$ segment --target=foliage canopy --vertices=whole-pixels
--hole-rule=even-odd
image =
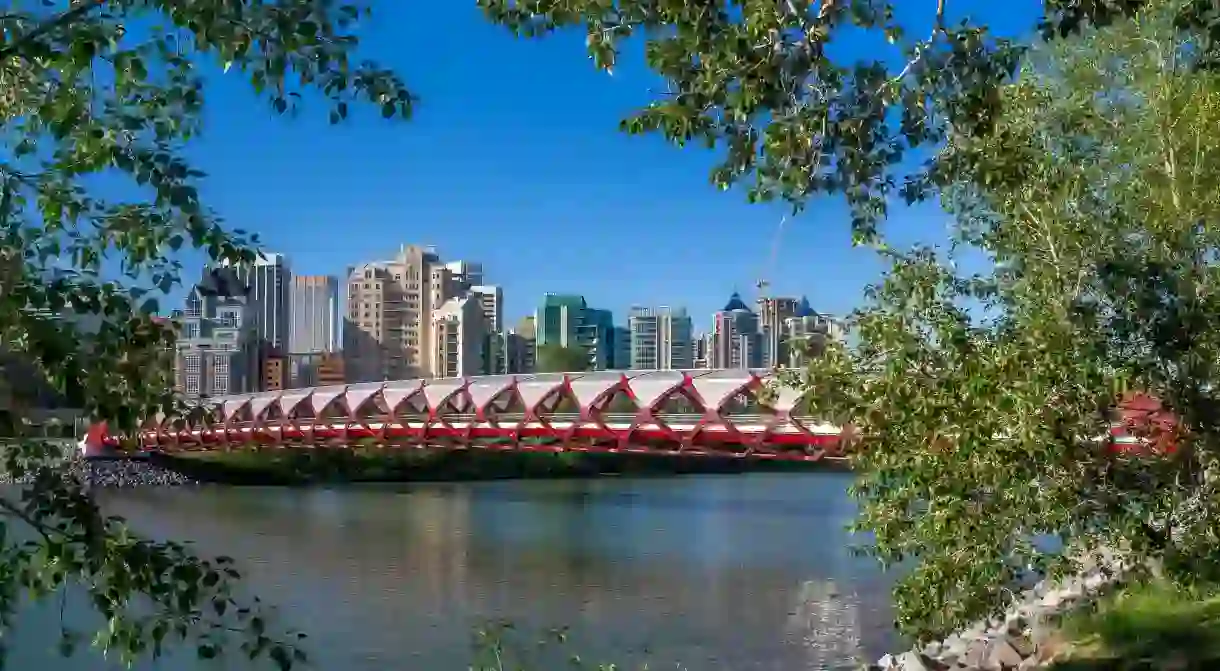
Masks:
[[[613,68],[621,41],[642,33],[649,65],[670,84],[662,98],[623,124],[630,132],[658,132],[676,144],[703,143],[723,152],[711,180],[723,189],[745,180],[755,200],[784,199],[798,208],[823,191],[845,193],[861,240],[875,240],[890,197],[943,196],[958,218],[958,237],[999,261],[996,273],[961,279],[930,249],[902,255],[855,322],[860,348],[834,351],[801,381],[820,391],[813,410],[866,431],[863,525],[874,532],[882,558],[920,560],[898,591],[902,625],[917,633],[931,633],[1000,606],[1007,588],[1029,569],[1065,568],[1031,546],[1028,535],[1045,531],[1085,545],[1119,543],[1141,556],[1161,557],[1171,575],[1210,574],[1213,529],[1216,341],[1214,194],[1217,83],[1212,72],[1217,21],[1205,0],[1047,0],[1042,35],[1070,40],[1032,55],[1028,71],[1011,83],[1026,49],[969,22],[952,22],[945,0],[930,4],[927,37],[909,39],[885,0],[799,0],[701,3],[634,0],[478,0],[488,17],[527,37],[579,24],[597,66]],[[174,406],[165,350],[173,338],[148,299],[177,285],[182,248],[203,249],[213,260],[248,261],[253,237],[227,231],[198,198],[199,173],[182,156],[183,144],[203,131],[204,59],[241,73],[278,113],[296,111],[307,88],[322,96],[335,123],[361,102],[388,118],[408,116],[413,99],[395,75],[353,58],[362,8],[330,0],[235,1],[79,0],[12,5],[0,18],[0,343],[33,362],[64,401],[125,431],[140,417]],[[17,499],[0,499],[2,522],[30,526],[33,543],[7,542],[0,566],[0,624],[9,625],[22,590],[45,596],[68,583],[83,584],[108,622],[96,644],[124,655],[156,654],[164,640],[192,640],[204,658],[217,655],[235,628],[247,652],[290,667],[300,650],[270,633],[263,613],[233,601],[229,562],[199,560],[181,545],[145,541],[101,514],[84,488],[54,470],[49,446],[18,434],[4,465],[30,480]],[[1105,430],[1114,396],[1130,386],[1154,392],[1183,418],[1182,448],[1173,459],[1113,459],[1090,440]],[[830,58],[833,37],[861,27],[899,46],[905,56],[898,68],[881,61],[844,64]],[[138,196],[103,198],[91,188],[97,175],[126,180]],[[586,357],[539,351],[541,369],[584,370]],[[943,149],[919,170],[903,168],[914,148]],[[964,298],[982,303],[993,317],[982,323],[961,305]],[[136,616],[135,603],[154,605],[152,617]]]
[[[938,189],[931,163],[911,169],[923,149],[939,147],[950,134],[985,135],[992,131],[1001,108],[1000,87],[1013,76],[1028,44],[998,36],[963,13],[981,8],[952,0],[926,0],[918,5],[926,8],[920,28],[901,23],[893,0],[720,0],[710,3],[644,0],[477,0],[489,19],[526,38],[571,28],[584,30],[588,54],[595,66],[611,72],[632,38],[642,39],[646,65],[666,83],[656,100],[621,123],[627,133],[658,133],[677,146],[700,145],[717,150],[722,158],[709,177],[719,189],[744,182],[751,201],[785,200],[798,210],[819,194],[843,193],[853,212],[852,226],[858,240],[875,240],[892,198],[898,195],[910,202],[936,196]],[[1045,0],[1037,31],[1046,39],[1075,35],[1087,26],[1110,26],[1161,0]],[[1181,0],[1173,8],[1175,27],[1202,36],[1199,65],[1211,66],[1220,52],[1220,19],[1209,0]],[[862,59],[836,57],[839,39],[860,39],[871,34],[876,44]],[[960,20],[952,12],[962,5]]]
[[[66,405],[109,423],[116,432],[132,431],[138,418],[175,409],[167,350],[174,338],[169,326],[154,319],[156,296],[179,284],[179,250],[202,249],[213,261],[249,261],[254,238],[227,230],[199,198],[198,185],[204,175],[183,157],[184,143],[204,131],[205,64],[214,62],[229,76],[240,76],[280,114],[298,110],[311,90],[328,105],[332,122],[343,121],[357,104],[372,105],[383,118],[408,117],[414,100],[398,77],[370,62],[355,60],[355,30],[367,14],[363,7],[330,0],[239,1],[79,0],[10,3],[0,15],[0,343],[14,356],[34,363]],[[134,535],[120,521],[103,515],[81,483],[60,471],[61,448],[32,439],[21,420],[5,440],[3,463],[9,473],[28,482],[16,495],[0,499],[0,628],[10,626],[22,594],[64,596],[64,585],[80,585],[107,623],[93,640],[100,649],[126,658],[159,652],[173,640],[194,642],[201,658],[217,657],[234,644],[251,658],[265,657],[286,669],[304,657],[295,635],[272,631],[265,607],[235,601],[232,583],[238,575],[228,559],[202,560],[181,544],[152,542]],[[103,196],[96,189],[99,176],[120,187],[106,193],[131,193],[129,197]],[[27,526],[34,540],[24,542],[6,528]],[[70,654],[78,635],[64,631],[63,651]]]
[[[888,562],[916,560],[896,592],[902,625],[910,632],[930,636],[1004,608],[1025,579],[1079,569],[1073,552],[1112,548],[1126,552],[1137,567],[1160,566],[1169,578],[1186,583],[1220,578],[1214,547],[1220,541],[1217,448],[1220,428],[1215,384],[1220,356],[1215,316],[1220,308],[1219,144],[1213,139],[1220,120],[1220,75],[1197,67],[1199,37],[1179,30],[1168,3],[1156,3],[1107,29],[1033,51],[1019,80],[1002,88],[995,130],[985,137],[954,137],[934,167],[945,179],[944,202],[955,216],[958,242],[986,252],[996,264],[989,272],[964,278],[930,248],[896,256],[893,268],[855,318],[858,349],[839,348],[800,380],[814,389],[813,411],[856,426],[868,437],[859,454],[862,475],[856,492],[866,503],[858,526],[875,534],[873,552]],[[1151,394],[1180,419],[1176,427],[1137,423],[1129,427],[1147,447],[1116,455],[1105,447],[1116,405],[1134,390]],[[1057,537],[1060,548],[1037,543],[1039,537]]]
[[[590,366],[589,354],[584,348],[577,346],[566,346],[556,343],[548,343],[537,347],[536,354],[536,371],[541,372],[580,372],[588,370]]]
[[[668,84],[657,100],[622,123],[627,132],[657,132],[679,146],[696,143],[722,152],[711,181],[724,188],[745,180],[752,200],[784,199],[798,209],[819,193],[843,193],[852,207],[856,239],[873,243],[894,265],[852,321],[857,348],[838,347],[793,381],[813,389],[812,412],[864,432],[857,494],[865,504],[859,527],[875,534],[872,552],[887,562],[916,562],[896,591],[901,628],[920,636],[934,635],[1005,606],[1023,579],[1072,569],[1073,559],[1034,542],[1040,536],[1056,536],[1074,550],[1109,545],[1158,562],[1181,581],[1214,575],[1215,466],[1217,332],[1215,171],[1218,88],[1215,70],[1220,21],[1210,3],[1193,0],[1046,0],[1035,46],[997,38],[982,25],[949,19],[954,0],[929,2],[927,36],[909,40],[887,1],[801,0],[708,3],[578,0],[479,0],[489,18],[526,37],[574,26],[583,28],[594,64],[609,70],[630,37],[642,37],[648,66]],[[955,218],[955,245],[985,252],[994,270],[965,277],[943,253],[925,246],[902,252],[887,247],[878,226],[895,195],[911,201],[938,196]],[[1095,440],[1109,431],[1114,404],[1131,388],[1151,393],[1183,420],[1175,430],[1138,427],[1156,455],[1114,457]],[[901,47],[902,61],[836,62],[833,40],[863,29]],[[913,170],[909,162],[927,149],[928,160]],[[1181,448],[1170,457],[1162,449],[1170,438]]]

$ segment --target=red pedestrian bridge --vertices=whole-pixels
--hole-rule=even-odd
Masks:
[[[144,449],[166,451],[225,449],[250,444],[276,446],[358,445],[367,442],[389,445],[516,450],[627,453],[694,456],[722,456],[766,460],[814,461],[835,456],[841,430],[799,413],[802,392],[778,384],[768,370],[627,371],[509,375],[427,380],[417,379],[297,389],[236,395],[206,400],[183,417],[155,417],[144,422],[138,440]],[[94,446],[119,445],[115,438],[100,435]]]

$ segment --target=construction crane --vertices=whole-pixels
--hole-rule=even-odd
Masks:
[[[768,297],[767,292],[771,285],[770,279],[775,270],[779,250],[787,218],[786,213],[780,221],[773,239],[769,258],[761,271],[759,278],[755,283],[758,290],[758,298],[763,299]]]

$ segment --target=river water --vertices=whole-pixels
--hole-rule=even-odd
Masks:
[[[403,669],[464,671],[470,663],[472,627],[487,618],[509,617],[522,627],[570,626],[569,648],[587,660],[649,665],[652,670],[755,671],[850,668],[856,659],[874,659],[892,645],[887,578],[868,561],[850,554],[851,537],[844,529],[855,510],[845,491],[851,476],[842,472],[374,486],[315,489],[246,488],[150,489],[105,492],[104,505],[148,535],[195,540],[201,552],[237,557],[252,591],[280,607],[284,622],[308,631],[313,667],[349,671]],[[88,651],[65,661],[53,653],[53,614],[45,609],[22,619],[9,642],[15,651],[9,667],[59,671],[110,667]],[[178,671],[239,666],[203,666],[184,654],[141,667]]]

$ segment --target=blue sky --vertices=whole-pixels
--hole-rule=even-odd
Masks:
[[[633,304],[686,306],[702,328],[735,288],[752,302],[755,279],[769,267],[770,250],[784,207],[745,204],[743,191],[718,192],[706,179],[713,156],[699,149],[675,149],[657,137],[632,138],[617,131],[618,119],[648,101],[654,80],[637,59],[629,59],[611,76],[596,71],[584,55],[582,34],[568,34],[540,41],[522,41],[485,22],[472,0],[431,2],[425,15],[417,2],[380,0],[363,35],[362,53],[398,71],[422,100],[411,123],[386,123],[372,110],[361,110],[347,125],[329,126],[324,105],[314,101],[298,119],[278,117],[249,91],[238,71],[216,76],[208,95],[208,130],[190,150],[199,167],[210,173],[203,193],[231,226],[259,232],[265,249],[290,255],[296,273],[341,275],[348,264],[391,257],[401,242],[435,245],[445,260],[482,261],[489,281],[504,286],[508,322],[531,312],[545,292],[581,293],[594,305],[614,310],[619,320]],[[878,276],[880,266],[869,251],[851,248],[846,210],[839,198],[825,198],[788,223],[771,276],[773,294],[808,295],[816,310],[844,314],[860,302],[863,287]],[[972,14],[1009,35],[1029,30],[1040,4],[1037,0],[949,0],[952,19]],[[886,226],[901,240],[943,237],[946,216],[934,205],[897,211]],[[930,24],[934,1],[902,0],[900,12],[911,15],[914,35]]]

